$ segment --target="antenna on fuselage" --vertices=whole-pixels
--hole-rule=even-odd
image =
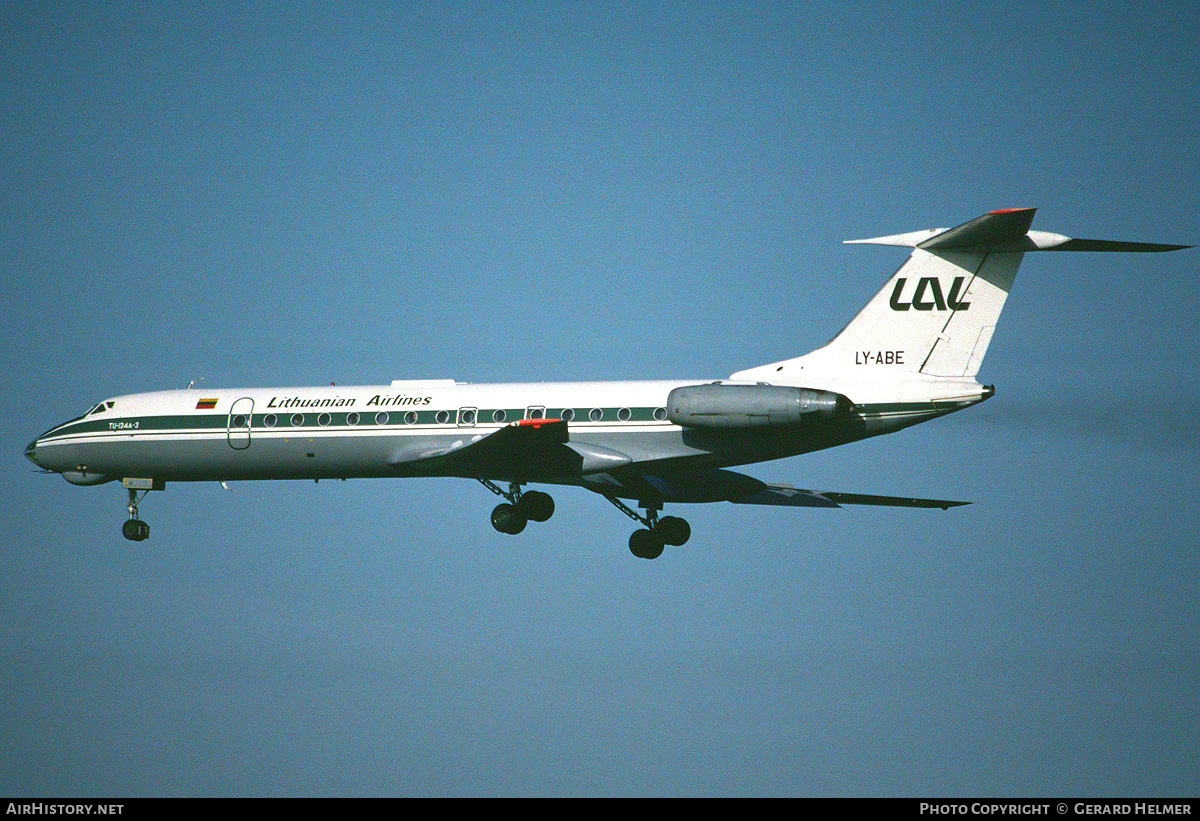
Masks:
[[[192,379],[187,385],[186,389],[191,389],[194,384],[200,381],[204,381],[205,378],[201,377],[202,378]]]

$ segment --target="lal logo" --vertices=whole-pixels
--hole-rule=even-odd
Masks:
[[[948,308],[955,311],[967,310],[971,303],[962,300],[965,277],[954,277],[948,296],[944,296],[940,281],[935,277],[922,277],[918,280],[909,302],[902,302],[902,293],[907,282],[907,278],[899,278],[892,293],[889,304],[894,311],[906,311],[911,308],[919,311],[944,310]]]

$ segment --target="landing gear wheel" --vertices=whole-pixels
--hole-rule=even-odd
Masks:
[[[491,523],[498,532],[515,535],[523,531],[527,523],[527,516],[516,506],[507,503],[503,503],[495,507],[491,515]]]
[[[675,546],[681,546],[689,540],[691,533],[691,528],[687,521],[679,517],[667,516],[658,520],[654,529],[664,544]]]
[[[660,556],[664,549],[664,543],[658,535],[647,529],[640,529],[631,534],[629,541],[629,549],[634,556],[645,559],[654,559]]]
[[[551,496],[543,492],[537,491],[530,491],[521,495],[517,508],[525,515],[528,520],[536,522],[545,522],[553,515],[555,508],[554,502]]]
[[[147,539],[149,535],[149,527],[147,523],[141,520],[135,519],[130,519],[125,522],[122,528],[122,532],[125,537],[132,541],[141,541]]]

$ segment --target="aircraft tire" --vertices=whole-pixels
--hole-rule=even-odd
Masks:
[[[654,533],[647,529],[640,529],[631,534],[629,541],[629,549],[634,556],[645,559],[655,559],[662,554],[664,547],[663,541]]]
[[[131,519],[125,522],[122,528],[122,532],[125,537],[132,541],[141,541],[147,539],[149,535],[149,527],[147,523],[141,520]]]
[[[527,523],[527,518],[516,506],[506,503],[501,503],[495,507],[491,515],[491,521],[493,526],[497,531],[511,535],[515,535],[523,531]]]
[[[679,517],[667,516],[658,521],[655,529],[664,544],[675,546],[681,546],[689,540],[691,533],[691,528],[687,521]]]
[[[529,521],[545,522],[553,515],[555,508],[553,498],[548,494],[538,491],[529,491],[521,496],[519,507]]]

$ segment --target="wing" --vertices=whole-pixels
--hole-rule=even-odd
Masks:
[[[583,486],[603,495],[657,502],[703,503],[721,501],[746,504],[805,507],[839,508],[843,505],[868,505],[944,509],[969,504],[968,502],[797,489],[789,485],[769,485],[751,477],[725,469],[701,469],[697,470],[636,475],[622,472],[617,479],[613,474],[604,474],[594,477],[584,477]]]
[[[552,461],[568,438],[567,421],[553,420],[522,420],[485,434],[471,429],[463,429],[460,435],[454,438],[422,439],[400,446],[392,453],[388,461],[392,467],[411,472],[448,475],[486,473],[499,464],[508,469],[520,465],[543,466]]]
[[[860,494],[826,491],[818,491],[797,489],[787,485],[767,485],[765,489],[756,494],[729,500],[735,503],[803,507],[840,507],[844,505],[867,505],[922,508],[938,508],[945,509],[970,504],[969,502]]]
[[[630,457],[615,450],[569,440],[568,423],[562,420],[520,420],[486,435],[464,430],[461,436],[448,440],[415,442],[398,447],[389,460],[392,467],[409,472],[437,475],[493,476],[520,475],[531,478],[547,471],[567,470],[582,479],[581,485],[603,495],[666,502],[698,503],[728,501],[740,504],[837,508],[845,504],[948,509],[968,502],[804,490],[785,485],[769,485],[751,477],[728,470],[699,470],[650,474],[626,474],[619,478],[607,472],[630,464]]]
[[[506,478],[511,480],[532,481],[565,476],[587,476],[622,467],[632,462],[632,457],[613,449],[580,441],[569,441],[568,422],[558,419],[531,419],[515,422],[489,433],[482,433],[468,427],[453,435],[417,439],[398,446],[390,455],[388,462],[400,474]]]

